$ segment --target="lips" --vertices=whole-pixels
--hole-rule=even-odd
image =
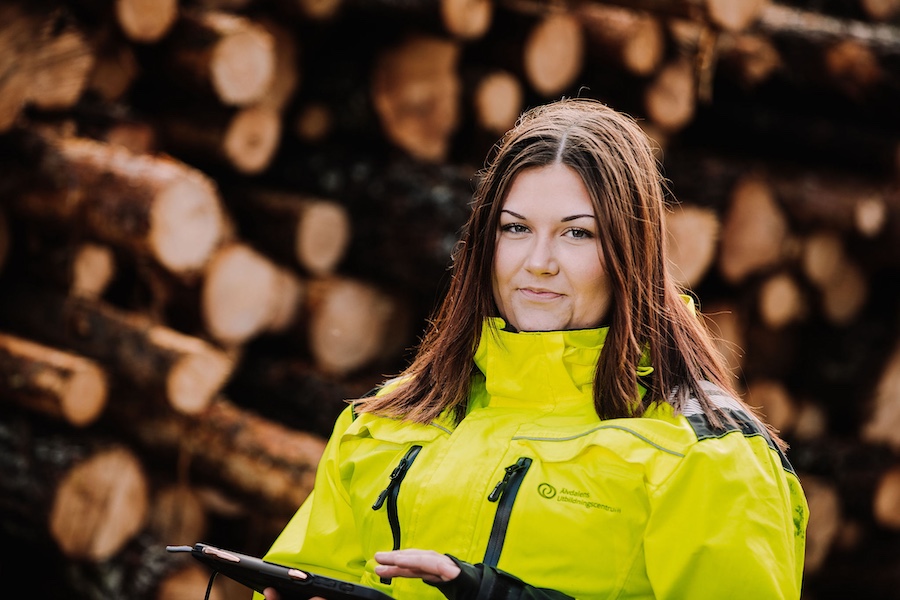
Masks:
[[[519,288],[519,290],[526,298],[541,299],[555,299],[564,295],[550,290],[535,288]]]

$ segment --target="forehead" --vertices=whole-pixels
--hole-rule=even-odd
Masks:
[[[554,165],[527,168],[518,173],[512,181],[502,204],[502,209],[524,214],[520,211],[537,214],[561,214],[565,216],[572,214],[594,214],[593,204],[589,191],[577,171],[563,164],[552,164]]]

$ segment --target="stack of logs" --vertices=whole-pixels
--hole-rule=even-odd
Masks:
[[[165,544],[207,541],[250,553],[262,553],[308,492],[334,417],[346,404],[401,368],[447,282],[447,269],[484,156],[524,108],[563,96],[588,95],[635,115],[655,142],[675,199],[668,225],[674,276],[696,294],[745,395],[786,437],[811,506],[804,598],[892,597],[900,582],[900,90],[900,0],[771,3],[765,0],[180,0],[13,0],[0,6],[0,513],[5,568],[44,563],[43,581],[23,581],[7,591],[51,598],[201,599],[210,573],[164,551]],[[210,598],[248,598],[246,589],[219,578]]]

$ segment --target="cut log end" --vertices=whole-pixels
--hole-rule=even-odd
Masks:
[[[316,202],[310,204],[299,221],[296,239],[296,257],[299,264],[313,275],[324,275],[332,272],[343,257],[351,239],[351,227],[350,218],[344,206],[331,202]]]
[[[778,380],[760,379],[751,382],[748,386],[747,399],[749,405],[759,409],[766,420],[770,424],[777,430],[783,433],[791,429],[796,422],[798,413],[793,400],[786,388]]]
[[[176,273],[196,271],[205,265],[220,240],[225,228],[224,216],[217,191],[213,184],[202,175],[183,177],[173,182],[160,192],[150,213],[150,245],[161,264]]]
[[[678,282],[688,287],[693,287],[702,279],[714,261],[717,248],[720,225],[717,214],[712,209],[691,205],[678,205],[667,217],[667,248],[672,267],[672,273]]]
[[[878,523],[893,530],[900,530],[900,467],[894,467],[883,474],[876,489],[873,502],[873,515]]]
[[[759,311],[763,322],[769,329],[778,330],[793,322],[801,319],[806,313],[805,301],[801,289],[793,277],[786,273],[779,273],[768,278],[761,287],[759,297]]]
[[[471,40],[481,38],[488,30],[492,21],[493,11],[493,0],[441,0],[441,11],[443,22],[447,31],[461,39]]]
[[[115,258],[112,250],[108,246],[90,243],[79,246],[73,259],[72,274],[72,280],[70,293],[75,296],[86,298],[99,298],[106,289],[113,278],[115,271]]]
[[[337,375],[345,375],[370,364],[379,356],[388,356],[397,345],[397,341],[406,337],[405,327],[396,325],[404,319],[396,300],[368,283],[345,278],[331,278],[314,283],[316,299],[312,303],[308,332],[310,349],[318,366],[324,372]]]
[[[309,143],[315,143],[324,140],[329,134],[333,125],[333,119],[331,110],[325,105],[320,103],[308,103],[298,113],[295,119],[293,129],[295,134],[302,140]]]
[[[662,68],[647,88],[644,95],[644,106],[648,117],[661,128],[669,132],[678,131],[684,127],[693,119],[696,107],[697,92],[693,68],[690,62],[686,60],[676,60]]]
[[[201,303],[204,320],[209,333],[223,344],[234,345],[242,343],[273,328],[280,328],[292,320],[298,309],[298,304],[285,305],[285,293],[291,298],[300,298],[296,277],[288,271],[279,267],[265,256],[244,244],[237,243],[222,249],[213,259],[207,271],[203,286]]]
[[[415,36],[379,55],[372,80],[372,99],[387,138],[416,158],[431,162],[444,160],[450,144],[450,136],[459,123],[459,96],[461,85],[456,65],[462,48],[455,41],[429,36]]]
[[[732,191],[729,209],[724,221],[721,236],[722,244],[718,257],[720,273],[731,283],[741,282],[752,273],[777,265],[782,260],[788,238],[789,225],[783,211],[776,200],[771,186],[764,175],[751,173],[739,180]]]
[[[123,447],[117,447],[95,454],[73,468],[61,482],[57,489],[50,515],[50,530],[53,537],[66,556],[100,562],[114,555],[143,527],[148,509],[148,484],[141,464],[131,452]]]
[[[524,61],[526,76],[530,84],[537,92],[545,97],[555,95],[570,85],[581,71],[584,60],[584,33],[580,23],[574,15],[567,13],[551,14],[540,22],[530,33],[524,49]]]
[[[771,0],[705,0],[708,17],[714,24],[723,29],[733,31],[739,31],[747,28],[758,19],[764,8],[769,4]]]
[[[270,164],[280,141],[281,133],[281,117],[277,111],[263,106],[254,106],[238,111],[231,121],[225,134],[224,151],[229,162],[242,174],[258,174]]]
[[[476,88],[473,100],[477,120],[481,127],[490,133],[501,135],[510,129],[515,123],[521,111],[524,95],[521,83],[513,74],[506,71],[495,71],[483,77]]]
[[[227,380],[233,369],[233,361],[223,353],[210,349],[209,351],[185,356],[174,365],[168,376],[167,387],[167,394],[170,404],[178,411],[188,414],[196,414],[208,407]]]
[[[173,544],[182,541],[189,544],[206,536],[208,520],[205,507],[197,493],[190,487],[186,485],[169,485],[159,490],[155,495],[148,520],[148,529],[160,539],[165,540],[171,540]]]
[[[336,16],[340,7],[344,1],[341,0],[295,0],[301,14],[306,17],[315,20],[324,21],[329,20]]]
[[[0,272],[2,272],[6,261],[10,245],[10,232],[7,218],[4,211],[0,209]]]
[[[212,83],[220,100],[227,105],[244,106],[261,100],[271,84],[275,69],[274,42],[272,37],[262,26],[236,32],[223,38],[214,50],[212,66]]]
[[[106,406],[108,395],[108,386],[105,374],[99,367],[89,363],[84,363],[70,377],[61,405],[63,415],[67,422],[77,427],[85,426],[96,421]]]
[[[117,21],[127,37],[133,41],[143,43],[150,43],[158,41],[168,32],[175,21],[178,13],[178,0],[116,0],[115,7]]]

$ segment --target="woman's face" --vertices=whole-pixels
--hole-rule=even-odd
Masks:
[[[578,174],[566,165],[556,165],[526,169],[516,176],[501,210],[492,277],[494,299],[504,320],[520,331],[542,331],[592,328],[600,325],[607,313],[612,297],[599,243],[599,226],[587,189]]]

